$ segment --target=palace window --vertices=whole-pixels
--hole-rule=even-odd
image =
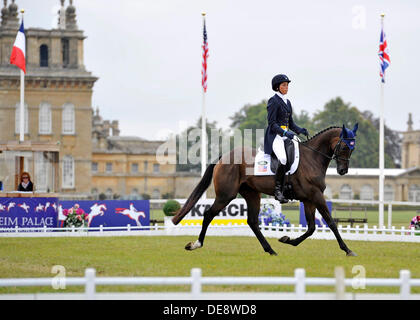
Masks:
[[[384,187],[384,201],[394,201],[394,189],[392,185],[388,184],[387,183]]]
[[[105,193],[107,199],[113,199],[113,190],[110,188],[108,188]]]
[[[372,186],[368,184],[361,186],[360,195],[360,199],[363,200],[373,200],[374,198],[374,192]]]
[[[63,159],[63,166],[62,183],[62,187],[65,188],[74,188],[75,184],[75,176],[74,172],[75,172],[74,164],[74,160],[72,156],[69,155],[65,155]]]
[[[98,171],[98,163],[96,162],[92,162],[91,165],[91,170],[93,173],[97,173]]]
[[[351,186],[347,184],[345,184],[341,186],[340,191],[340,199],[344,199],[351,200],[353,198],[353,194]]]
[[[69,39],[63,39],[61,40],[62,46],[62,56],[63,68],[67,68],[70,62],[70,54],[69,43]]]
[[[91,191],[92,198],[95,200],[98,199],[99,193],[97,188],[93,188]]]
[[[112,173],[113,168],[112,163],[108,162],[107,164],[106,162],[106,173]]]
[[[160,197],[160,193],[159,189],[154,189],[152,193],[152,194],[151,198],[154,199],[159,199]]]
[[[160,168],[159,164],[153,164],[153,172],[155,173],[159,173],[160,169]]]
[[[52,129],[51,112],[51,108],[50,104],[46,103],[41,103],[39,110],[39,134],[51,134]]]
[[[138,170],[139,168],[137,163],[132,163],[131,166],[131,172],[134,173],[138,173]]]
[[[136,200],[140,199],[139,193],[137,188],[136,188],[132,189],[129,199],[130,198],[132,200]]]
[[[420,188],[419,186],[415,184],[416,185],[411,185],[409,188],[409,201],[412,202],[420,202]]]
[[[48,46],[44,44],[40,46],[40,67],[48,67],[48,55],[49,57]]]
[[[62,133],[65,134],[74,134],[75,132],[75,114],[74,105],[69,103],[67,103],[63,106],[62,121]]]

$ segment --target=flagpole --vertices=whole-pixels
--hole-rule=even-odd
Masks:
[[[379,228],[383,228],[384,224],[384,82],[382,77],[380,92],[380,129],[379,164],[380,171],[379,180]],[[383,31],[384,18],[385,14],[383,12],[381,15],[381,30]]]
[[[20,120],[19,132],[20,134],[19,141],[22,142],[24,141],[24,136],[25,130],[24,125],[25,121],[24,104],[24,86],[25,76],[24,71],[20,69]],[[22,17],[22,22],[23,20],[24,9],[21,9]]]
[[[201,125],[202,127],[202,135],[201,139],[202,143],[201,152],[201,175],[203,178],[206,168],[207,151],[206,134],[206,114],[205,93],[206,93],[204,88],[203,87],[202,98],[202,121]],[[202,196],[202,200],[207,198],[205,190]],[[203,19],[203,23],[205,23],[205,17],[206,13],[202,12]]]

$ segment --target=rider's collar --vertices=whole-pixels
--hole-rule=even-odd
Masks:
[[[286,95],[281,94],[278,90],[276,93],[279,97],[283,99],[283,100],[287,105],[287,100],[288,100],[286,96]]]

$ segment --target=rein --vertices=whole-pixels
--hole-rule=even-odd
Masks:
[[[338,156],[338,154],[341,149],[341,143],[343,140],[341,137],[340,139],[337,143],[334,148],[334,151],[332,156],[330,156],[320,151],[308,146],[302,142],[298,140],[297,141],[299,144],[313,151],[318,153],[327,158],[331,161],[332,160],[338,160],[350,162],[350,157],[348,158],[343,158]],[[305,141],[308,142],[309,141],[308,136],[306,136],[307,140]]]

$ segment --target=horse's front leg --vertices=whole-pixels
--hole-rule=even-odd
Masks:
[[[347,256],[357,256],[354,252],[349,249],[342,239],[339,233],[335,222],[332,218],[327,205],[324,197],[322,193],[318,192],[320,193],[317,193],[315,198],[316,202],[316,206],[321,215],[328,225],[331,230],[334,234],[339,244],[340,248],[344,251],[345,251]]]
[[[306,201],[308,202],[304,202],[305,215],[308,227],[307,231],[302,235],[299,237],[295,239],[290,239],[288,236],[284,236],[278,240],[281,242],[295,246],[299,245],[302,242],[307,238],[313,234],[315,230],[315,212],[316,208],[315,205],[311,202]]]

